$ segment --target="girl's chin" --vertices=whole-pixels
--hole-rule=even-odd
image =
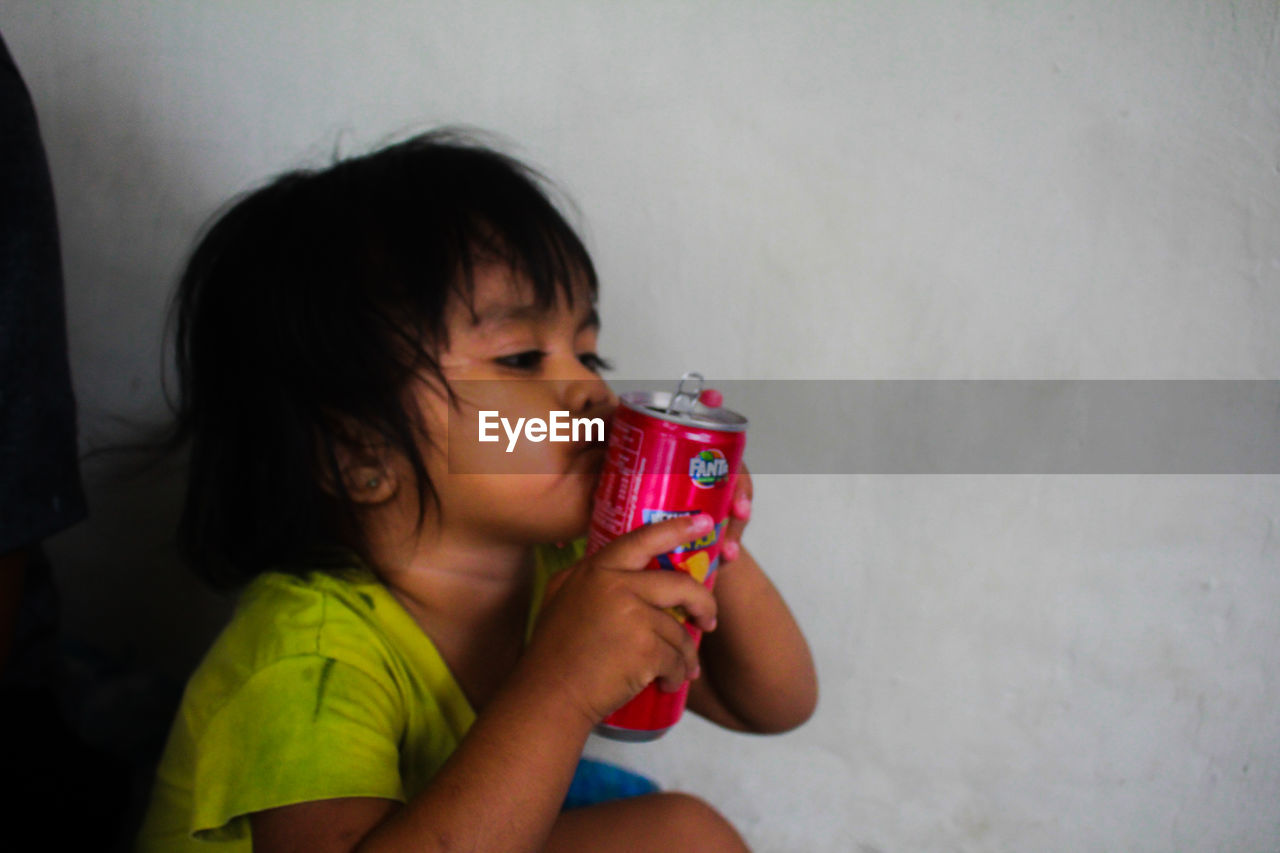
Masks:
[[[588,518],[583,518],[580,524],[576,521],[567,521],[563,524],[550,525],[538,538],[538,544],[552,544],[559,545],[566,544],[588,536]]]
[[[567,525],[571,532],[569,538],[579,538],[587,535],[592,512],[595,478],[591,477],[584,484],[584,489],[577,503],[577,509],[574,513],[572,523]]]
[[[604,456],[602,448],[598,451],[593,449],[577,454],[569,463],[563,477],[586,490],[588,502],[593,494],[601,472]]]
[[[589,471],[592,476],[598,476],[603,465],[606,451],[606,445],[595,445],[578,452],[571,461],[570,470],[577,471]]]

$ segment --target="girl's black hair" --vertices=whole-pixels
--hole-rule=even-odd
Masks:
[[[497,258],[528,278],[539,305],[550,307],[559,293],[572,306],[574,281],[585,282],[593,301],[598,288],[594,267],[581,240],[551,201],[540,174],[456,131],[436,131],[318,170],[293,171],[230,204],[200,239],[179,284],[174,305],[177,382],[175,445],[189,443],[189,477],[178,537],[183,554],[203,576],[220,586],[236,585],[269,568],[290,569],[313,554],[340,549],[366,551],[356,508],[338,465],[338,447],[372,434],[412,463],[422,508],[433,492],[419,448],[422,426],[405,390],[413,376],[433,375],[443,381],[436,355],[446,341],[445,308],[453,297],[471,303],[473,265]]]

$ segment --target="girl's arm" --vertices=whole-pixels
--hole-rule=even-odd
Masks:
[[[759,733],[776,733],[795,728],[810,718],[817,701],[817,678],[809,648],[788,607],[753,557],[743,547],[736,559],[721,566],[715,589],[718,606],[718,628],[703,638],[700,653],[703,676],[691,683],[688,702],[690,708],[708,719],[730,729]]]
[[[467,736],[425,790],[403,805],[377,798],[345,798],[314,801],[251,814],[254,851],[304,851],[461,850],[514,852],[542,850],[558,821],[561,805],[589,732],[605,715],[654,679],[672,685],[680,684],[696,665],[696,652],[683,627],[667,611],[682,606],[698,626],[714,625],[716,606],[712,595],[693,579],[678,573],[638,571],[654,556],[710,532],[710,518],[682,518],[646,527],[620,538],[567,571],[538,623],[531,645],[505,684],[478,716]],[[569,829],[591,827],[589,815],[571,820]]]
[[[309,851],[452,850],[536,850],[550,829],[590,728],[590,722],[566,702],[517,674],[476,720],[470,732],[427,789],[407,804],[377,798],[345,798],[314,801],[254,813],[251,818],[254,851]]]
[[[702,676],[690,685],[688,707],[710,720],[733,730],[772,734],[797,727],[810,717],[817,703],[817,679],[811,653],[801,631],[784,600],[751,554],[739,542],[749,516],[753,485],[745,468],[740,474],[730,523],[727,530],[715,587],[718,610],[718,630],[703,637],[701,648]]]

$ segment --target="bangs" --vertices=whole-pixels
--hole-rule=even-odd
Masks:
[[[402,180],[380,184],[393,197],[369,198],[362,230],[372,251],[366,267],[370,274],[364,283],[373,299],[413,324],[420,354],[430,361],[435,350],[448,345],[446,315],[447,301],[456,298],[475,316],[475,269],[492,263],[506,266],[530,286],[535,305],[546,310],[562,298],[571,309],[583,290],[593,303],[598,292],[598,279],[591,258],[578,235],[550,199],[554,187],[536,171],[503,154],[444,132],[407,141],[381,154]]]
[[[560,298],[571,310],[585,289],[588,300],[594,305],[598,286],[590,259],[580,247],[566,246],[563,235],[534,222],[534,228],[525,228],[525,223],[514,223],[518,228],[501,230],[489,221],[484,221],[466,235],[468,248],[459,257],[458,272],[450,293],[468,309],[473,322],[479,322],[475,301],[475,272],[478,267],[497,266],[510,270],[521,283],[528,285],[533,304],[539,309],[550,310]]]

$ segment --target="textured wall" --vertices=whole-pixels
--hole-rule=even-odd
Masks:
[[[0,9],[0,25],[34,92],[52,162],[64,233],[72,360],[87,447],[130,434],[120,424],[160,413],[160,339],[167,291],[198,227],[226,197],[276,171],[447,121],[494,130],[556,179],[574,200],[603,275],[604,350],[628,377],[670,376],[692,367],[723,378],[1280,378],[1280,57],[1277,2],[815,2],[302,2],[251,3],[13,2]],[[816,719],[793,736],[747,740],[692,721],[652,747],[592,747],[720,803],[760,850],[1259,850],[1280,848],[1280,558],[1278,477],[762,476],[748,542],[795,605],[818,657],[824,697]],[[94,520],[54,542],[73,630],[149,665],[183,672],[221,617],[223,606],[171,566],[172,476],[116,484],[91,462]]]

